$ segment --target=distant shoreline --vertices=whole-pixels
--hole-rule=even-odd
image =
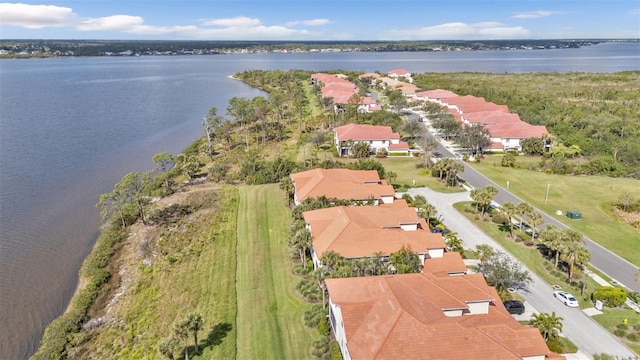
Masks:
[[[285,54],[294,53],[374,52],[428,52],[521,50],[525,51],[576,48],[595,45],[606,42],[640,42],[640,39],[560,39],[532,40],[522,39],[520,40],[446,41],[333,41],[310,41],[306,42],[268,41],[157,41],[135,40],[130,41],[100,40],[0,40],[0,59],[85,57],[94,56],[123,57],[201,55],[221,55],[277,53]]]

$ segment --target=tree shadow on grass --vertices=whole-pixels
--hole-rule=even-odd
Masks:
[[[211,330],[207,336],[203,341],[199,341],[199,350],[198,354],[196,354],[194,345],[187,346],[187,351],[188,349],[190,360],[201,354],[204,349],[216,346],[221,344],[223,340],[232,329],[232,324],[224,322],[226,323],[219,323],[213,326]],[[179,352],[175,358],[177,360],[184,360],[185,358],[184,354],[185,348],[181,347]],[[192,340],[192,335],[190,334],[189,342]]]
[[[206,338],[202,343],[202,348],[213,347],[222,343],[222,341],[232,329],[232,324],[225,322],[223,323],[219,323],[213,326]]]

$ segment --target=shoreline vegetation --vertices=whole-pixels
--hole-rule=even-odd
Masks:
[[[183,55],[216,55],[242,53],[262,53],[329,52],[396,52],[419,51],[472,51],[495,50],[534,50],[576,48],[612,41],[621,42],[637,42],[639,39],[559,39],[537,40],[494,40],[472,41],[318,41],[314,42],[254,41],[176,41],[78,40],[18,40],[6,39],[0,41],[0,58],[37,58],[93,56],[160,56]]]
[[[349,110],[337,115],[328,110],[308,80],[311,72],[296,70],[285,71],[251,71],[229,76],[265,91],[268,96],[251,99],[230,98],[225,118],[213,107],[203,123],[207,136],[197,139],[179,155],[157,154],[153,160],[157,167],[150,172],[127,174],[113,191],[100,197],[106,221],[92,251],[82,265],[77,289],[66,311],[46,328],[39,349],[32,359],[117,358],[174,359],[242,358],[246,355],[268,358],[332,358],[336,348],[329,340],[317,289],[304,276],[297,250],[286,247],[291,216],[290,190],[282,180],[292,172],[315,167],[349,166],[355,163],[335,157],[330,134],[333,127],[350,122],[388,125],[405,136],[403,119],[395,110],[361,115]],[[461,93],[473,93],[499,103],[505,103],[497,87],[528,98],[526,83],[540,94],[529,107],[521,105],[521,111],[538,116],[535,121],[545,122],[538,101],[547,100],[546,108],[561,107],[550,96],[565,98],[556,92],[556,83],[566,83],[576,110],[594,109],[594,91],[611,91],[609,105],[619,98],[636,106],[626,116],[638,116],[637,81],[640,71],[613,74],[541,74],[507,75],[471,74],[424,74],[416,79]],[[423,159],[388,159],[371,160],[397,175],[392,184],[399,190],[433,181]],[[175,338],[177,321],[194,311],[201,315],[200,342],[193,342],[191,336]],[[631,143],[640,139],[640,128],[626,122],[626,133]],[[588,158],[566,159],[565,168],[585,163]],[[567,115],[557,125],[557,131],[567,130]],[[509,108],[518,106],[518,99],[507,97]],[[549,201],[559,201],[564,194],[553,193]],[[586,83],[588,91],[578,92]]]

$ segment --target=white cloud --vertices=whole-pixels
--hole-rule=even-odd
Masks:
[[[127,31],[135,27],[143,24],[144,22],[143,18],[137,16],[121,15],[113,15],[113,16],[85,19],[79,21],[75,27],[77,29],[83,31]]]
[[[92,18],[81,18],[70,8],[46,5],[39,5],[0,3],[0,26],[8,25],[34,29],[49,27],[64,27],[86,32],[97,31],[107,31],[149,36],[160,35],[172,35],[187,39],[230,40],[299,40],[325,38],[325,39],[336,38],[335,34],[326,34],[300,29],[290,28],[294,25],[316,26],[331,23],[326,19],[317,19],[297,21],[285,26],[264,26],[259,19],[242,16],[231,18],[200,20],[202,26],[188,25],[160,26],[146,25],[143,17],[123,14]]]
[[[519,19],[532,19],[549,16],[554,14],[556,12],[550,11],[546,11],[540,10],[542,11],[535,11],[522,13],[518,13],[510,18]]]
[[[331,21],[327,19],[313,19],[309,20],[303,20],[291,21],[284,24],[288,27],[291,26],[303,25],[308,26],[319,26],[329,24],[331,23]]]
[[[178,31],[181,36],[185,38],[216,40],[279,40],[302,40],[312,38],[316,38],[320,34],[304,30],[300,30],[288,28],[280,26],[264,26],[249,27],[208,28],[200,28],[196,27],[188,29],[183,29]]]
[[[51,5],[32,5],[20,3],[0,3],[0,24],[5,25],[9,25],[35,29],[46,27],[61,27],[68,26],[68,23],[73,21],[76,16],[70,8]]]
[[[205,20],[201,23],[205,26],[233,27],[253,27],[261,25],[260,19],[253,19],[248,17],[242,16],[238,16],[240,17],[221,19],[217,19]]]
[[[530,36],[530,32],[522,27],[508,27],[502,24],[495,22],[485,22],[470,24],[458,22],[426,27],[411,29],[392,30],[385,32],[381,35],[382,39],[387,40],[451,40],[494,39],[526,38]]]

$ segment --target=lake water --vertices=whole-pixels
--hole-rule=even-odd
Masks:
[[[95,206],[100,194],[108,192],[127,172],[148,170],[152,167],[151,156],[160,152],[178,153],[203,134],[201,120],[211,107],[216,106],[219,115],[225,115],[228,100],[234,96],[252,98],[262,93],[228,77],[233,73],[253,69],[302,69],[316,71],[337,69],[385,72],[399,67],[414,72],[613,72],[640,69],[640,43],[606,43],[578,49],[457,52],[373,53],[320,53],[153,57],[112,57],[12,60],[0,60],[0,359],[25,359],[35,352],[45,326],[64,311],[76,286],[78,269],[93,245],[100,225],[99,210]]]

